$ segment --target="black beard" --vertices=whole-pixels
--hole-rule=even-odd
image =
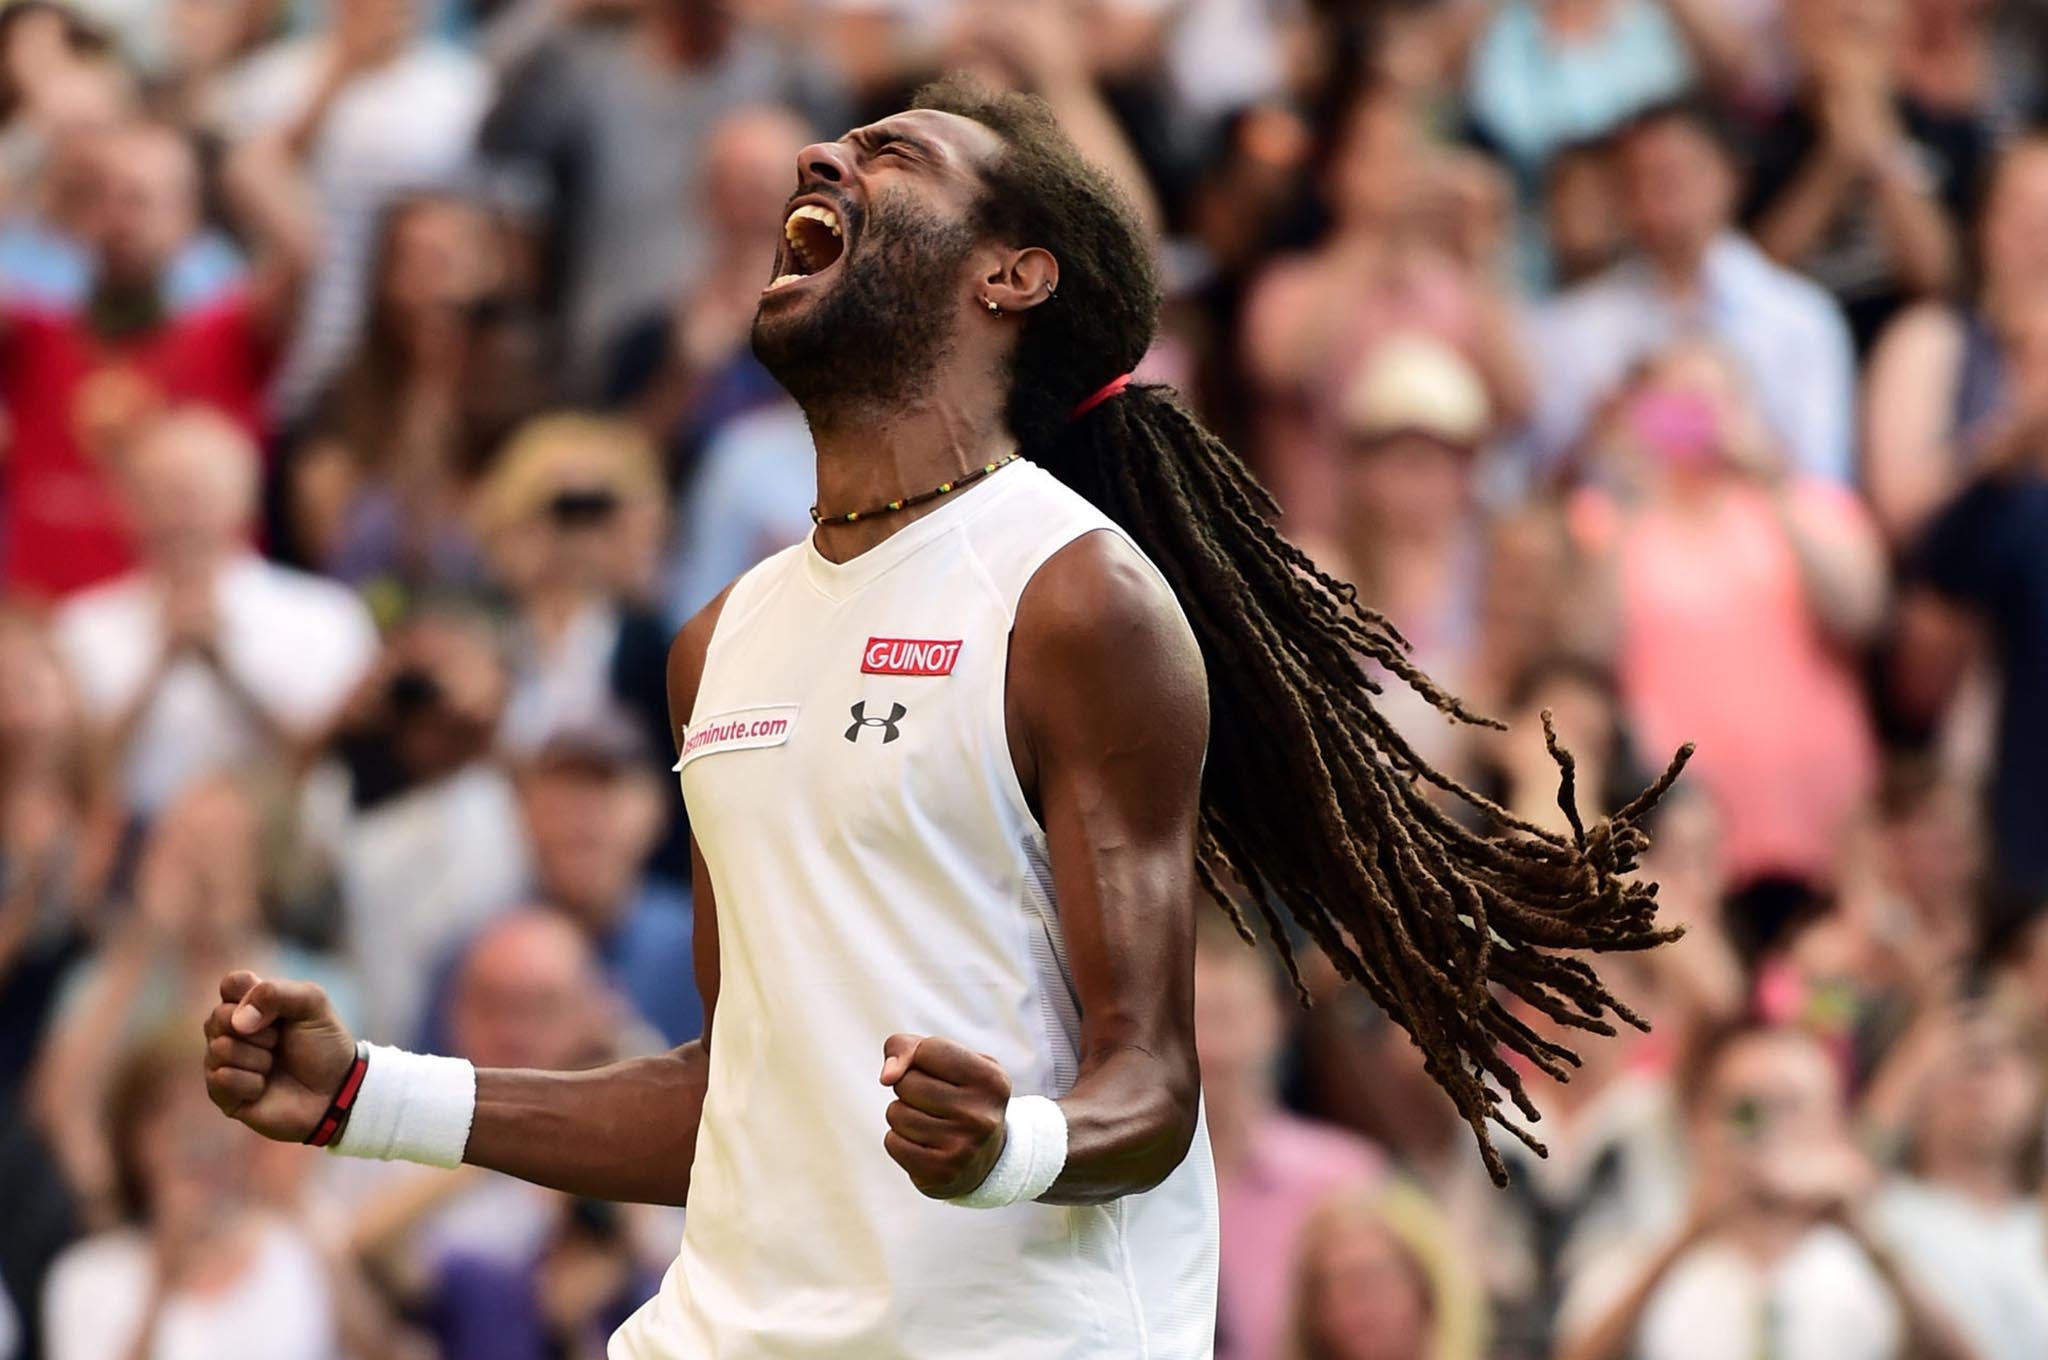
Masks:
[[[952,340],[951,295],[974,240],[966,227],[918,218],[900,195],[879,197],[852,233],[860,248],[841,261],[841,275],[826,293],[792,317],[774,317],[758,311],[751,332],[752,352],[804,410],[813,424],[868,409],[898,407],[928,395]]]

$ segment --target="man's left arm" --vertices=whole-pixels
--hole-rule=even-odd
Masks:
[[[1025,590],[1013,626],[1006,701],[1012,758],[1047,832],[1056,896],[1082,1018],[1079,1078],[1057,1104],[1067,1126],[1065,1167],[1039,1200],[1072,1204],[1105,1202],[1158,1185],[1182,1162],[1196,1129],[1200,1083],[1193,1040],[1193,915],[1199,895],[1194,873],[1197,808],[1208,725],[1207,680],[1198,647],[1166,587],[1127,544],[1110,533],[1087,534],[1053,556]],[[888,1041],[882,1078],[898,1092],[889,1112],[888,1149],[925,1194],[949,1199],[980,1187],[1004,1148],[1008,1079],[994,1061],[941,1037],[898,1035]]]
[[[261,339],[271,351],[281,351],[295,327],[306,286],[321,249],[321,216],[313,188],[279,136],[262,136],[235,146],[223,168],[223,188],[249,243],[250,261],[247,289],[249,314]]]

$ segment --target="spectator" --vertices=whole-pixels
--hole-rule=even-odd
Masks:
[[[487,375],[479,358],[483,323],[505,286],[505,265],[492,222],[480,206],[455,194],[425,193],[398,199],[386,212],[371,278],[372,299],[358,349],[314,408],[283,468],[289,539],[300,559],[347,582],[450,586],[475,582],[481,575],[480,553],[460,514],[474,481],[509,428],[483,416]],[[544,382],[536,372],[514,382],[536,406]]]
[[[1694,82],[1694,61],[1687,44],[1687,25],[1714,24],[1714,6],[1691,0],[1511,0],[1498,7],[1476,39],[1467,70],[1466,108],[1483,137],[1502,148],[1527,181],[1539,179],[1552,153],[1569,144],[1602,135],[1644,109],[1682,95]]]
[[[117,494],[120,470],[138,433],[166,406],[195,401],[217,407],[253,433],[260,425],[260,397],[297,303],[299,281],[311,257],[313,239],[288,170],[262,146],[248,148],[231,162],[227,179],[255,234],[251,272],[246,288],[212,306],[175,316],[165,306],[165,272],[192,238],[197,223],[198,179],[189,146],[168,128],[139,124],[106,135],[98,159],[102,181],[92,291],[82,308],[68,311],[20,310],[0,315],[0,350],[6,357],[0,387],[13,427],[4,498],[4,579],[12,591],[59,597],[120,574],[134,561]]]
[[[726,421],[751,409],[786,402],[782,391],[753,356],[748,342],[763,276],[781,248],[794,159],[811,134],[793,110],[764,106],[741,108],[725,116],[710,133],[704,149],[703,192],[688,211],[703,214],[710,239],[705,269],[670,302],[629,321],[613,345],[605,393],[608,404],[626,409],[664,448],[671,483],[688,486],[705,445]]]
[[[2023,6],[1992,0],[1905,0],[1904,40],[1900,43],[1898,75],[1901,89],[1920,107],[1938,116],[1980,121],[2001,139],[2024,127],[2039,109],[2040,85],[2039,52],[2032,50]]]
[[[673,885],[647,877],[646,866],[668,819],[667,780],[657,778],[643,733],[617,722],[598,722],[563,729],[551,737],[519,773],[519,790],[534,861],[536,899],[563,913],[581,930],[620,992],[670,1045],[681,1045],[704,1031],[704,1015],[694,980],[693,919],[689,897]]]
[[[1906,311],[1887,328],[1871,357],[1866,392],[1866,480],[1873,507],[1894,547],[1907,548],[1932,514],[1958,490],[1979,458],[1998,458],[2000,444],[2030,436],[2014,426],[2010,389],[2013,347],[2032,323],[2029,316],[2048,302],[2048,138],[2033,136],[2014,143],[1997,160],[1978,227],[1982,279],[1972,306],[1927,302]]]
[[[597,1356],[611,1334],[658,1287],[660,1275],[645,1262],[628,1231],[627,1208],[605,1201],[558,1197],[558,1220],[532,1260],[512,1267],[486,1256],[458,1252],[444,1266],[428,1310],[442,1360],[545,1360],[554,1356]]]
[[[1415,113],[1395,91],[1373,86],[1344,108],[1335,128],[1323,185],[1332,213],[1332,230],[1313,252],[1274,261],[1254,286],[1243,316],[1244,359],[1259,393],[1261,467],[1296,534],[1328,533],[1337,469],[1335,438],[1342,391],[1378,347],[1399,334],[1424,334],[1458,349],[1481,375],[1497,418],[1511,422],[1526,408],[1526,381],[1506,302],[1478,262],[1447,249],[1442,223],[1427,214],[1444,207],[1445,164],[1427,145]]]
[[[1546,232],[1549,255],[1549,278],[1556,287],[1568,290],[1592,279],[1619,262],[1625,249],[1613,160],[1605,140],[1563,146],[1552,158],[1546,176]]]
[[[323,30],[264,48],[225,75],[221,127],[231,141],[268,140],[305,168],[327,225],[319,270],[310,285],[307,314],[279,380],[278,397],[285,415],[298,415],[353,349],[363,318],[377,225],[387,203],[406,190],[447,181],[465,168],[491,93],[492,77],[480,57],[426,35],[420,23],[424,0],[328,0]]]
[[[545,177],[553,192],[554,214],[547,255],[558,273],[549,300],[561,320],[574,388],[588,392],[598,384],[603,346],[625,323],[706,276],[713,233],[704,227],[706,130],[737,109],[779,102],[817,113],[824,102],[816,68],[721,0],[659,0],[639,6],[631,22],[619,29],[561,27],[547,34],[511,75],[483,133],[483,148],[495,158],[528,165]]]
[[[430,1315],[443,1337],[490,1335],[491,1321],[468,1312],[493,1303],[472,1286],[479,1273],[494,1281],[530,1268],[547,1250],[563,1217],[564,1197],[509,1177],[467,1169],[452,1175],[402,1164],[352,1162],[334,1168],[329,1188],[352,1206],[354,1238],[406,1300]],[[652,1048],[614,1006],[596,957],[577,928],[558,912],[521,908],[492,919],[456,950],[439,998],[446,1006],[429,1031],[439,1049],[465,1058],[477,1065],[555,1071],[578,1070]],[[672,1259],[678,1219],[671,1213],[628,1214],[635,1237],[658,1260]]]
[[[1766,128],[1744,215],[1768,255],[1815,278],[1842,304],[1860,353],[1867,349],[1885,322],[1910,300],[1938,295],[1957,273],[1957,246],[1950,221],[1965,217],[1991,151],[1988,131],[1974,113],[1940,114],[1898,88],[1895,73],[1906,0],[1788,0],[1790,27],[1805,74],[1805,87],[1774,127]]]
[[[624,1055],[634,1042],[626,1038],[602,977],[598,958],[569,917],[551,912],[520,910],[484,927],[465,945],[450,981],[447,1032],[450,1050],[481,1067],[565,1071],[589,1068]]]
[[[0,1355],[41,1356],[38,1301],[49,1262],[75,1234],[74,1204],[41,1129],[30,1119],[28,1080],[46,1045],[61,981],[91,943],[113,852],[113,810],[101,789],[83,710],[45,627],[21,614],[0,610],[0,1202],[8,1206],[0,1227],[0,1311],[16,1317],[17,1351],[0,1342]]]
[[[92,246],[99,234],[110,187],[120,182],[119,165],[107,166],[107,158],[123,156],[123,132],[110,111],[109,122],[73,123],[52,139],[41,174],[41,200],[0,225],[0,283],[13,303],[49,310],[70,310],[83,306],[93,294],[96,263]],[[244,263],[231,241],[220,230],[195,221],[191,234],[166,261],[161,276],[162,306],[172,314],[184,314],[218,302],[244,281]]]
[[[0,611],[0,984],[0,1106],[20,1091],[54,1002],[59,980],[88,941],[114,859],[114,808],[104,792],[82,703],[46,627],[22,614]]]
[[[1733,363],[1712,344],[1692,341],[1655,358],[1612,418],[1605,471],[1620,487],[1583,492],[1574,506],[1575,529],[1596,578],[1582,608],[1606,623],[1627,713],[1646,749],[1661,752],[1693,740],[1699,750],[1688,776],[1713,795],[1721,823],[1725,869],[1735,887],[1769,876],[1829,882],[1839,837],[1876,780],[1876,747],[1851,658],[1883,618],[1886,585],[1876,540],[1857,504],[1836,488],[1786,468]]]
[[[267,563],[245,547],[257,496],[258,456],[245,434],[221,414],[188,407],[153,423],[132,448],[129,497],[142,559],[140,570],[75,597],[58,616],[57,638],[93,716],[121,758],[121,789],[128,807],[147,817],[202,773],[256,761],[288,766],[319,737],[375,653],[374,631],[359,601],[338,587]]]
[[[815,452],[807,422],[795,404],[783,401],[733,419],[707,446],[698,473],[684,497],[673,556],[665,569],[665,600],[669,619],[680,626],[746,570],[775,552],[807,538],[811,528],[809,511],[815,500]]]
[[[1901,635],[1896,679],[1904,706],[1925,717],[1948,701],[1973,650],[1963,623],[1980,620],[2003,674],[1989,793],[1992,875],[2002,894],[2029,911],[2048,898],[2048,781],[2048,714],[2033,699],[2048,682],[2048,556],[2038,550],[2048,531],[2048,305],[2037,302],[2027,307],[2011,338],[2007,432],[1979,461],[1975,478],[1932,522],[1916,550],[1911,578],[1921,584],[1914,598],[1936,613],[1935,624]]]
[[[1386,615],[1412,644],[1412,660],[1435,681],[1455,693],[1468,694],[1476,648],[1484,564],[1484,534],[1476,511],[1473,466],[1492,421],[1489,400],[1479,376],[1457,352],[1431,339],[1396,335],[1368,356],[1340,407],[1346,458],[1334,537],[1304,544],[1323,571],[1356,587],[1360,601]],[[1381,711],[1422,758],[1442,768],[1455,765],[1457,733],[1427,699],[1403,684],[1389,685]]]
[[[2048,1336],[2048,1244],[2030,1154],[2038,1150],[2044,1107],[2038,1050],[2025,1045],[2011,1021],[1992,1010],[1954,1008],[1940,1016],[1939,1037],[1924,1054],[1908,1146],[1907,1171],[1880,1191],[1873,1209],[1874,1226],[1955,1320],[1980,1360],[2016,1360],[2037,1355]]]
[[[1292,1248],[1314,1208],[1334,1190],[1372,1185],[1384,1176],[1383,1160],[1371,1145],[1351,1134],[1286,1113],[1277,1101],[1278,1066],[1287,1029],[1273,971],[1264,956],[1240,940],[1218,912],[1205,911],[1200,919],[1195,978],[1196,1043],[1203,1070],[1206,1115],[1217,1173],[1222,1228],[1217,1355],[1225,1360],[1280,1360],[1285,1343]]]
[[[1287,1360],[1477,1360],[1484,1352],[1486,1316],[1476,1281],[1435,1210],[1421,1194],[1397,1185],[1377,1192],[1354,1188],[1329,1195],[1304,1227],[1296,1248],[1292,1346]]]
[[[364,999],[360,1033],[383,1042],[411,1042],[429,1003],[431,970],[455,943],[514,902],[528,880],[527,855],[514,789],[491,755],[507,688],[496,631],[473,610],[451,603],[428,601],[399,624],[346,706],[326,758],[310,777],[302,801],[302,833],[310,852],[326,866],[342,916],[346,947]]]
[[[1560,1325],[1564,1360],[1775,1355],[1791,1360],[1857,1360],[1867,1357],[1961,1360],[1971,1354],[1946,1320],[1863,1226],[1871,1173],[1848,1140],[1840,1078],[1815,1040],[1791,1029],[1742,1029],[1720,1038],[1701,1059],[1699,1084],[1690,1094],[1694,1202],[1682,1226],[1661,1241],[1618,1242],[1579,1273],[1564,1304]]]
[[[540,418],[518,431],[477,493],[475,519],[496,583],[512,601],[510,692],[499,739],[511,753],[531,753],[563,727],[617,717],[637,727],[653,749],[665,748],[670,735],[663,681],[670,630],[658,616],[635,602],[648,591],[662,519],[660,476],[652,448],[638,430],[619,421],[565,415]]]
[[[312,978],[329,987],[344,1013],[354,1012],[353,989],[331,961],[275,937],[269,924],[263,815],[256,793],[224,777],[197,781],[165,810],[141,851],[133,885],[134,911],[102,932],[103,945],[67,978],[59,1013],[48,1035],[38,1100],[46,1126],[85,1206],[105,1219],[118,1165],[94,1121],[124,1053],[215,1002],[220,976],[238,966]]]
[[[1689,333],[1703,332],[1719,339],[1740,361],[1771,427],[1797,471],[1846,486],[1853,480],[1852,429],[1854,374],[1850,339],[1834,303],[1814,285],[1774,265],[1731,227],[1738,180],[1716,116],[1701,106],[1686,103],[1649,110],[1621,130],[1615,142],[1621,194],[1636,253],[1633,258],[1561,296],[1539,316],[1532,342],[1537,401],[1534,432],[1537,456],[1548,468],[1586,434],[1595,412],[1641,359]]]
[[[340,1343],[336,1296],[327,1267],[304,1226],[265,1210],[252,1201],[250,1171],[260,1142],[212,1108],[192,1073],[199,1062],[196,1046],[164,1043],[142,1048],[126,1062],[109,1096],[107,1120],[120,1184],[124,1225],[76,1244],[57,1261],[49,1277],[44,1304],[48,1360],[200,1360],[245,1349],[259,1337],[263,1355],[279,1360],[329,1360]]]

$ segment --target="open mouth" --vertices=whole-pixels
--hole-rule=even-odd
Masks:
[[[793,208],[785,222],[785,242],[779,258],[779,272],[767,286],[767,291],[777,290],[829,269],[843,256],[845,243],[841,221],[834,209],[819,203],[805,202]]]

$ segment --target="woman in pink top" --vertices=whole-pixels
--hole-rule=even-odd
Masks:
[[[1690,739],[1699,745],[1688,775],[1713,795],[1723,823],[1725,868],[1736,885],[1771,875],[1826,882],[1847,820],[1874,786],[1876,747],[1856,675],[1855,653],[1878,626],[1885,606],[1885,572],[1877,538],[1858,502],[1838,488],[1799,477],[1785,468],[1728,357],[1705,342],[1692,341],[1658,354],[1614,405],[1594,448],[1596,488],[1579,493],[1573,505],[1573,531],[1595,565],[1594,610],[1603,619],[1626,704],[1645,749],[1661,750]]]
[[[1507,212],[1499,184],[1478,165],[1430,145],[1415,109],[1397,87],[1369,87],[1339,116],[1321,182],[1333,218],[1330,231],[1314,250],[1275,261],[1259,276],[1247,299],[1243,318],[1244,358],[1258,395],[1258,469],[1287,513],[1290,531],[1317,534],[1330,531],[1340,471],[1338,414],[1345,389],[1378,347],[1396,336],[1421,334],[1459,350],[1482,376],[1493,410],[1509,423],[1527,408],[1527,378],[1506,293],[1492,276]]]

